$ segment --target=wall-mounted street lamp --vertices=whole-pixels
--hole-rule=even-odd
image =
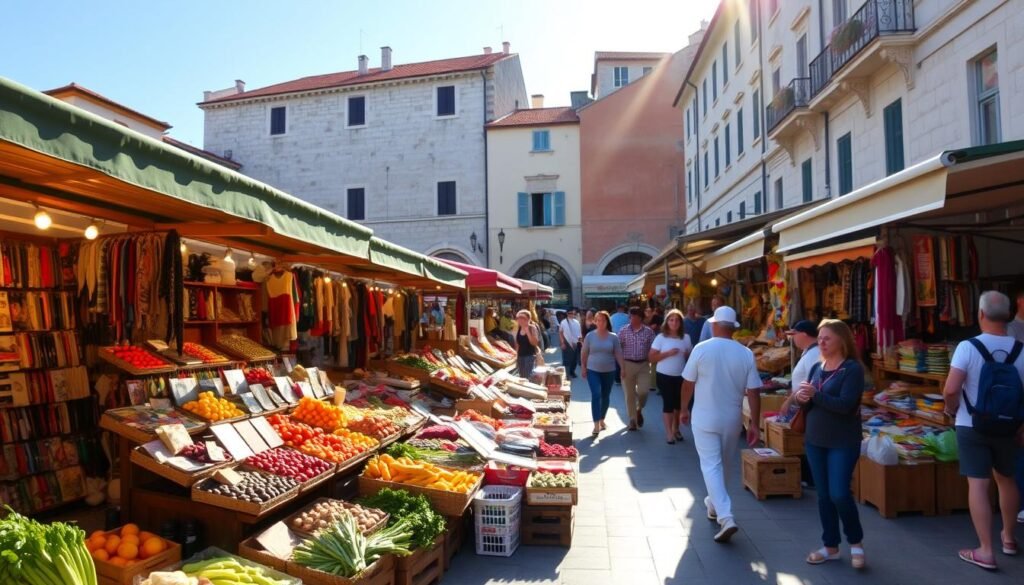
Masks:
[[[502,227],[497,236],[498,237],[499,249],[499,263],[503,265],[503,248],[505,241],[506,235]]]

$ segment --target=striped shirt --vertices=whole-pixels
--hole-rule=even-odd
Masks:
[[[628,324],[619,330],[618,336],[623,352],[623,359],[633,361],[647,361],[652,344],[656,336],[652,329],[642,324],[638,332],[632,329],[631,325]]]

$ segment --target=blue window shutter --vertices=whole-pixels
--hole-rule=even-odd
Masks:
[[[743,153],[744,149],[743,124],[743,109],[739,108],[737,111],[737,154]]]
[[[540,131],[533,131],[532,135],[533,143],[532,150],[536,151],[540,149]]]
[[[903,137],[902,124],[902,111],[901,100],[898,99],[884,109],[884,121],[886,173],[888,175],[901,171],[904,167]]]
[[[529,227],[530,223],[530,203],[528,194],[524,192],[518,192],[518,223],[519,227]]]
[[[542,225],[548,226],[552,225],[553,216],[552,193],[543,193],[543,216],[544,224]]]
[[[557,190],[554,194],[554,225],[559,225],[557,226],[565,225],[566,221],[565,214],[565,193]]]

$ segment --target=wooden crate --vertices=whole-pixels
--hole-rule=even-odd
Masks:
[[[444,571],[444,560],[445,556],[444,543],[444,536],[442,533],[429,548],[421,549],[406,557],[397,557],[395,565],[395,585],[431,585],[440,581]]]
[[[550,444],[555,444],[565,446],[573,446],[572,430],[564,431],[545,430],[545,441]]]
[[[105,561],[94,560],[97,576],[98,585],[132,585],[135,581],[136,576],[146,576],[151,572],[170,565],[180,562],[181,558],[181,545],[165,539],[167,547],[163,552],[144,560],[139,560],[127,567],[121,567]],[[106,533],[110,535],[120,533],[120,528]]]
[[[446,516],[446,530],[444,536],[444,553],[443,558],[444,570],[446,571],[450,568],[453,558],[462,548],[466,532],[464,516]]]
[[[575,506],[569,506],[554,507],[550,506],[529,506],[523,505],[520,528],[521,534],[521,544],[527,546],[548,546],[571,547],[573,536],[575,520]]]
[[[954,511],[968,510],[968,480],[959,474],[959,462],[935,462],[935,502],[936,514],[947,515]]]
[[[287,574],[300,579],[306,585],[395,585],[395,557],[391,555],[386,555],[375,562],[356,578],[346,578],[329,574],[318,570],[305,567],[293,562],[287,562]]]
[[[427,497],[436,510],[443,515],[456,516],[463,514],[470,505],[474,495],[481,485],[483,478],[482,473],[475,486],[466,494],[451,492],[403,483],[374,479],[360,475],[358,479],[358,488],[360,496],[374,495],[384,488],[401,489],[416,494],[421,494]]]
[[[804,438],[802,434],[792,431],[788,423],[772,422],[766,422],[767,430],[765,441],[768,448],[772,448],[783,456],[798,456],[804,454]]]
[[[742,451],[742,479],[744,487],[750,490],[758,500],[762,500],[769,496],[781,495],[797,498],[802,497],[800,459],[796,457],[787,457],[779,456],[763,457],[758,455],[752,449]]]
[[[876,506],[883,517],[892,518],[902,512],[919,512],[927,516],[935,515],[936,508],[936,465],[930,462],[911,465],[901,465],[883,466],[862,455],[859,460],[860,474],[860,497],[866,502]]]
[[[287,564],[288,561],[275,556],[263,548],[263,547],[256,539],[256,537],[251,537],[239,543],[238,548],[238,554],[242,557],[259,564],[261,564],[281,572],[286,572]]]

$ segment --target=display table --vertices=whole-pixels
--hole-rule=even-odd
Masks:
[[[936,512],[936,463],[924,462],[911,465],[882,465],[862,455],[858,463],[860,501],[873,504],[884,518],[892,518],[902,512],[919,512],[926,516],[933,516]]]

